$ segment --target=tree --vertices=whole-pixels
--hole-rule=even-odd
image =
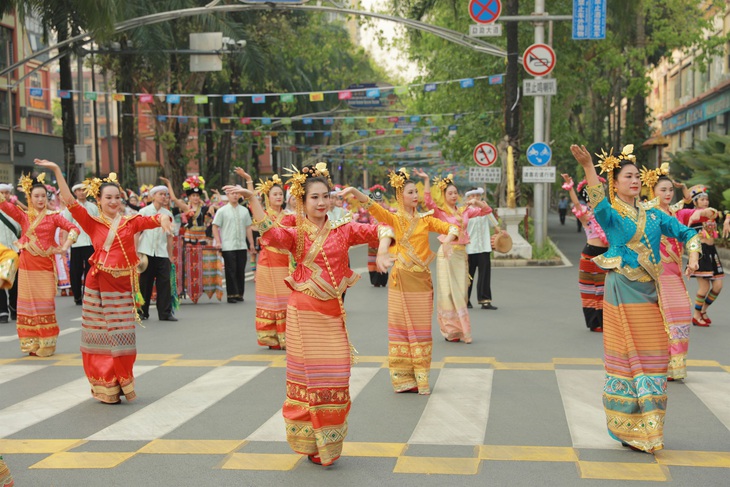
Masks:
[[[696,148],[670,154],[670,165],[672,176],[680,181],[685,181],[688,186],[699,184],[706,185],[709,191],[710,203],[712,207],[730,210],[730,158],[730,135],[722,135],[714,133],[709,133],[707,139],[698,143]]]
[[[56,34],[59,43],[82,32],[90,32],[97,38],[103,38],[108,35],[115,21],[119,2],[113,0],[4,0],[0,5],[0,16],[15,11],[22,23],[26,16],[31,14],[38,18],[43,27],[46,43],[52,32]],[[74,147],[76,143],[76,128],[73,98],[61,99],[61,110],[63,131],[64,161],[69,171],[66,178],[73,182],[76,178],[76,173]],[[74,46],[65,46],[59,50],[61,57],[59,61],[60,90],[72,90],[71,55],[78,52]]]

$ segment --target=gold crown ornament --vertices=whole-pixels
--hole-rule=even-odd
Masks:
[[[106,183],[114,184],[122,190],[117,179],[117,173],[112,172],[105,178],[88,178],[83,182],[84,188],[86,192],[87,197],[95,198],[98,204],[99,199],[99,195],[101,186]]]
[[[395,192],[399,192],[404,188],[405,184],[409,179],[409,174],[405,168],[401,168],[396,171],[389,171],[389,182],[390,186],[397,190]]]
[[[449,185],[453,185],[454,184],[453,179],[453,174],[448,174],[447,176],[443,178],[439,178],[439,177],[434,178],[433,183],[442,191],[440,192],[444,192]]]
[[[40,173],[37,177],[33,177],[29,174],[23,174],[19,179],[19,185],[22,189],[25,194],[30,198],[30,194],[34,185],[42,185],[45,189],[45,173]]]
[[[641,180],[643,185],[649,189],[650,199],[654,199],[655,195],[654,192],[654,188],[659,181],[660,177],[669,175],[669,163],[666,162],[661,164],[659,168],[652,169],[642,168],[640,175]]]
[[[255,189],[261,194],[267,196],[273,187],[277,185],[280,186],[284,186],[280,178],[277,174],[273,174],[272,178],[266,180],[260,179]]]
[[[600,175],[601,174],[607,173],[608,184],[609,188],[609,199],[612,203],[614,190],[613,183],[613,176],[612,172],[616,169],[620,167],[622,162],[636,163],[636,157],[633,153],[634,149],[634,144],[627,144],[618,155],[614,155],[612,147],[608,153],[603,149],[601,149],[601,154],[596,154],[600,162],[595,166],[601,169]]]
[[[287,168],[285,169],[289,174],[290,178],[285,183],[291,186],[289,187],[290,194],[301,200],[305,195],[304,187],[306,180],[311,177],[325,177],[330,187],[332,184],[329,171],[325,162],[319,162],[313,166],[311,165],[303,166],[300,171],[293,165],[291,169]]]

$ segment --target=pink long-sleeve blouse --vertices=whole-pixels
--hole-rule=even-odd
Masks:
[[[438,206],[433,200],[430,192],[424,192],[425,206],[434,211],[434,216],[443,221],[451,224],[459,228],[459,236],[457,240],[451,243],[455,245],[465,245],[469,243],[470,239],[467,230],[467,225],[470,218],[487,215],[494,211],[490,208],[479,208],[471,206],[461,207],[454,214],[449,210],[445,210]],[[443,242],[446,237],[442,235],[438,239]]]

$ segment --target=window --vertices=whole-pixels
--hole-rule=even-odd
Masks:
[[[0,69],[3,69],[9,66],[13,61],[14,48],[13,41],[13,30],[0,26]]]
[[[87,101],[83,102],[83,110],[84,116],[90,116],[91,114],[91,103],[90,101]]]
[[[29,85],[30,88],[43,88],[41,74],[37,71],[31,74],[30,74],[26,80],[26,81]]]
[[[91,136],[91,125],[89,124],[84,124],[84,137],[85,139],[89,139]]]
[[[103,138],[107,136],[107,133],[106,128],[104,125],[100,125],[98,128],[98,138]]]
[[[682,68],[681,73],[681,92],[680,99],[685,101],[679,102],[682,104],[686,103],[692,95],[692,68],[690,63]]]
[[[100,117],[105,117],[106,115],[106,104],[104,103],[97,103],[97,115]]]
[[[0,125],[6,126],[10,126],[10,120],[8,114],[9,107],[8,104],[8,95],[7,91],[0,91]],[[17,102],[17,95],[13,93],[12,97],[13,115],[13,126],[17,125],[17,118],[16,114]]]

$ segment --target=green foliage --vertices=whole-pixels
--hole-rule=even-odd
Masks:
[[[730,192],[725,188],[730,188],[730,135],[722,135],[710,132],[707,139],[697,143],[697,148],[670,154],[670,163],[672,175],[680,181],[686,181],[687,186],[702,184],[708,187],[711,207],[730,210]]]

